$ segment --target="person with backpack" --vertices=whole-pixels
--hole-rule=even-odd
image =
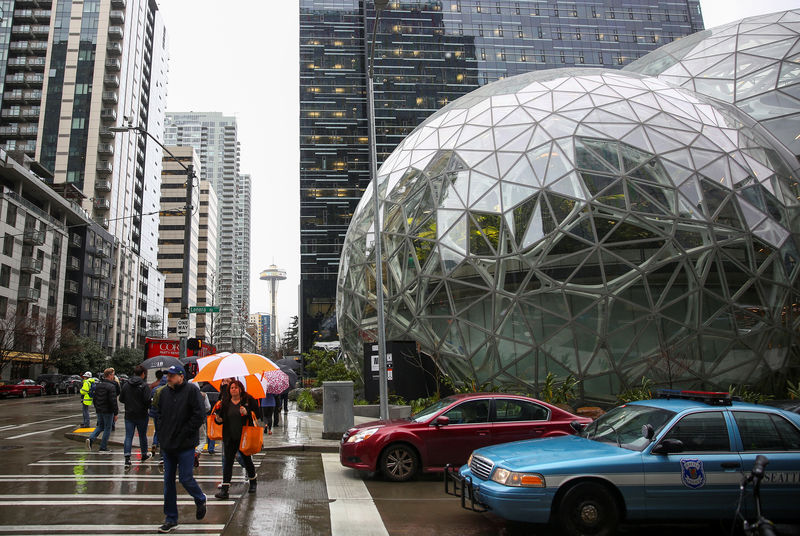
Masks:
[[[83,397],[81,401],[83,416],[82,428],[86,428],[90,427],[90,417],[89,408],[92,404],[94,389],[94,385],[97,380],[89,370],[83,373],[83,382],[79,392]]]
[[[125,427],[124,452],[124,462],[126,471],[131,468],[131,452],[134,432],[138,431],[142,463],[152,456],[148,450],[147,442],[147,431],[149,419],[148,413],[151,403],[151,394],[149,385],[144,381],[148,372],[144,367],[138,365],[134,367],[133,374],[122,386],[119,400],[125,405]]]
[[[93,398],[93,402],[97,416],[97,425],[95,429],[86,441],[88,450],[92,450],[93,441],[103,432],[99,450],[101,452],[111,452],[108,448],[108,442],[112,428],[112,423],[117,419],[118,411],[117,394],[116,385],[113,379],[116,371],[112,368],[107,368],[104,372],[104,377],[99,381],[94,389]]]

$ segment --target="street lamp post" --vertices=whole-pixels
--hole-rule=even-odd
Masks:
[[[375,15],[368,69],[368,83],[367,90],[369,130],[370,169],[373,192],[376,287],[376,313],[379,360],[379,387],[380,419],[389,420],[387,366],[385,332],[383,289],[383,273],[379,189],[377,174],[377,159],[373,80],[374,76],[374,56],[378,23],[381,11],[387,6],[388,0],[374,0]]]
[[[125,132],[134,131],[151,139],[169,155],[171,159],[186,171],[186,202],[185,209],[183,265],[181,306],[180,318],[188,320],[189,316],[189,280],[191,264],[191,231],[193,188],[195,175],[193,164],[185,165],[158,140],[141,126],[128,125],[120,127],[111,127],[107,130],[114,132]],[[187,353],[187,335],[180,335],[179,358],[184,359]]]

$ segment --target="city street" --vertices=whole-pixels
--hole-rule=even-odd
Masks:
[[[273,535],[401,535],[416,536],[454,534],[469,536],[557,535],[558,530],[522,524],[510,524],[488,513],[478,514],[461,509],[459,500],[444,494],[440,475],[429,475],[405,484],[390,483],[340,466],[335,441],[309,440],[314,433],[307,429],[317,416],[291,410],[285,423],[271,436],[265,436],[265,450],[253,458],[259,470],[259,488],[255,495],[247,495],[241,471],[235,468],[231,500],[219,501],[210,497],[207,516],[201,523],[194,519],[194,502],[178,485],[181,520],[176,534]],[[0,536],[15,534],[153,534],[162,520],[162,477],[156,461],[135,462],[131,471],[124,472],[121,445],[113,443],[122,436],[119,428],[112,437],[111,454],[87,451],[80,437],[69,438],[64,435],[73,431],[81,421],[79,399],[71,394],[38,398],[0,400]],[[668,535],[680,530],[685,536],[723,534],[728,532],[702,526],[647,526],[623,527],[620,534]],[[203,455],[195,474],[206,494],[211,496],[221,478],[221,457]],[[795,526],[780,534],[799,534]],[[293,439],[302,436],[304,444],[292,444]]]

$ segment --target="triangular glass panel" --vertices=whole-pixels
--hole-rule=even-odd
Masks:
[[[495,212],[499,213],[503,211],[503,208],[501,204],[501,190],[499,184],[495,184],[492,188],[487,191],[480,199],[471,204],[470,209],[485,212]]]
[[[553,193],[549,193],[544,197],[548,200],[557,224],[559,225],[576,212],[577,201],[576,200],[565,197]]]
[[[468,205],[471,205],[498,183],[494,178],[472,172],[470,180],[469,201]]]
[[[436,177],[442,173],[446,169],[453,154],[452,151],[439,151],[426,167],[424,171],[430,177]]]
[[[729,198],[720,208],[711,220],[716,223],[737,229],[744,230],[737,210],[736,209],[736,203]]]
[[[576,222],[568,226],[566,229],[569,233],[588,242],[595,243],[597,242],[592,222],[592,217],[586,214]]]
[[[498,168],[496,156],[494,154],[492,157],[484,159],[483,161],[473,167],[473,170],[482,174],[496,179],[500,177],[500,173]]]
[[[523,234],[518,234],[517,238],[521,249],[527,249],[533,246],[543,239],[545,235],[542,216],[542,203],[538,202],[535,206],[527,228]]]
[[[530,223],[538,200],[538,195],[534,195],[517,206],[513,211],[513,221],[514,223],[513,232],[517,239],[518,245],[522,246],[522,238],[524,237]]]
[[[500,237],[502,230],[502,217],[498,214],[470,213],[469,232],[469,250],[471,254],[479,256],[492,256],[497,254],[498,247],[500,243]]]
[[[505,126],[499,126],[494,128],[493,130],[495,138],[495,145],[498,149],[502,148],[511,141],[521,136],[529,138],[529,137],[532,132],[532,126],[529,124],[521,124],[523,125]]]
[[[618,171],[596,155],[592,151],[588,150],[586,146],[581,138],[575,138],[576,167],[582,169],[612,173]]]
[[[674,212],[674,208],[676,205],[675,192],[672,188],[659,185],[655,185],[648,183],[643,183],[631,180],[635,185],[637,189],[645,193],[648,197],[657,202],[662,209],[669,213]]]
[[[704,203],[703,203],[709,215],[716,213],[728,197],[731,192],[717,185],[714,182],[704,177],[699,180],[700,187],[703,193]]]
[[[627,221],[623,221],[616,224],[613,228],[601,241],[605,244],[636,242],[647,240],[655,240],[661,238],[659,235],[648,229]],[[599,225],[601,218],[595,218],[595,225],[598,226],[598,237],[600,237],[601,229]],[[602,231],[607,230],[603,227]]]
[[[620,166],[619,167],[618,143],[614,141],[602,140],[596,140],[585,138],[579,138],[579,140],[583,146],[593,152],[595,156],[599,156],[606,165],[608,167],[613,171],[619,172]],[[576,152],[577,150],[577,140],[576,142]]]
[[[797,246],[796,242],[794,238],[791,238],[785,242],[780,251],[782,263],[782,265],[787,276],[791,280],[796,281],[797,273],[800,268],[800,251]]]
[[[630,205],[630,210],[633,212],[642,212],[650,214],[665,215],[669,212],[668,211],[655,202],[648,196],[642,193],[635,185],[635,181],[627,181],[627,195]]]
[[[547,189],[552,192],[580,199],[585,199],[585,196],[582,190],[580,182],[576,173],[572,172],[565,177],[549,185]]]

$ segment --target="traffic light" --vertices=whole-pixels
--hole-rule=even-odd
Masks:
[[[202,347],[203,340],[200,338],[188,338],[187,341],[187,349],[195,351],[199,351]]]

